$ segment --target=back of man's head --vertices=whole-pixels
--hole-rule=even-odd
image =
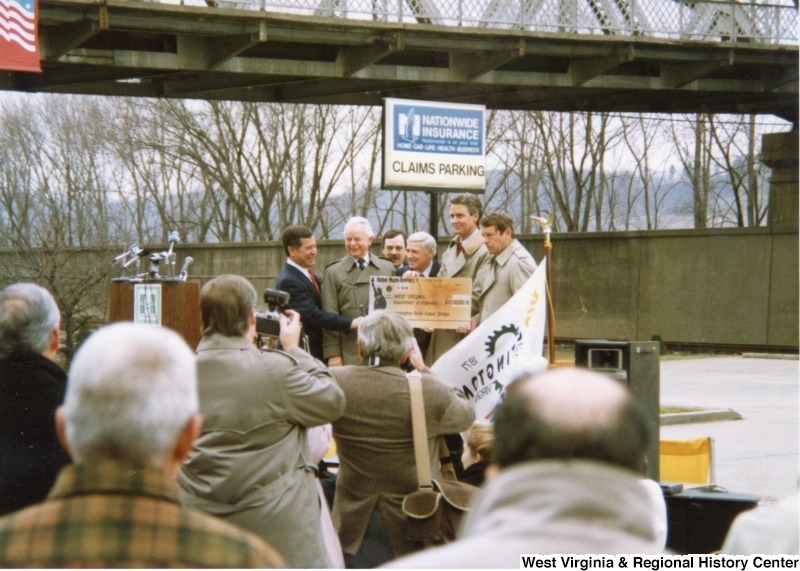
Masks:
[[[535,460],[572,459],[601,461],[642,474],[647,445],[652,435],[643,409],[631,396],[623,383],[601,374],[583,369],[565,368],[551,371],[518,380],[512,385],[494,417],[496,440],[496,460],[500,467],[507,467],[518,463]]]
[[[364,358],[377,357],[389,364],[396,364],[401,362],[411,349],[413,336],[413,330],[407,320],[396,312],[379,310],[371,313],[363,319],[358,328],[358,339]]]
[[[0,292],[0,358],[6,358],[12,351],[21,350],[41,354],[49,347],[53,332],[60,324],[60,315],[58,307],[50,292],[34,283],[18,283],[9,286]]]
[[[87,339],[80,348],[71,364],[64,404],[59,413],[63,426],[63,434],[75,463],[88,463],[108,459],[163,468],[182,433],[199,408],[194,354],[180,336],[169,329],[126,323],[119,323],[102,328]]]
[[[202,334],[206,336],[217,334],[229,337],[239,337],[244,335],[248,332],[250,325],[250,315],[256,304],[256,292],[251,283],[241,276],[230,274],[225,274],[216,277],[208,282],[201,288],[200,297],[202,328]]]

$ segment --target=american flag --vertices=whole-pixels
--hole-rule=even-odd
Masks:
[[[0,0],[0,69],[19,71],[41,71],[39,57],[38,34],[38,13],[36,0]]]

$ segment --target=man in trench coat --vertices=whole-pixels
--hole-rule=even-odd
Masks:
[[[369,253],[369,249],[375,235],[368,220],[362,217],[352,217],[345,225],[344,234],[347,253],[344,257],[328,265],[325,269],[322,281],[322,309],[327,312],[338,314],[347,318],[356,318],[367,315],[369,308],[370,276],[395,276],[394,263]],[[357,350],[357,335],[354,330],[347,333],[331,330],[323,330],[323,355],[329,366],[356,365],[361,363]]]

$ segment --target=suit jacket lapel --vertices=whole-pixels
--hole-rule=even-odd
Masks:
[[[495,274],[497,265],[495,260],[492,260],[489,270],[487,271],[484,279],[482,285],[481,293],[480,297],[484,296],[495,282]]]
[[[298,279],[309,294],[315,301],[317,306],[321,306],[321,299],[320,294],[312,284],[307,274],[303,274],[297,267],[286,264],[290,271],[294,272]],[[321,285],[321,279],[315,275],[316,282]]]

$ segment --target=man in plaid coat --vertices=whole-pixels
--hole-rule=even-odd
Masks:
[[[0,568],[55,568],[74,567],[113,568],[169,568],[173,567],[240,568],[284,567],[283,559],[259,538],[218,519],[179,505],[175,483],[176,471],[190,450],[200,427],[196,373],[193,354],[183,340],[170,330],[126,323],[105,327],[87,340],[73,361],[63,406],[59,408],[56,419],[57,435],[74,461],[62,470],[46,501],[0,518]]]

